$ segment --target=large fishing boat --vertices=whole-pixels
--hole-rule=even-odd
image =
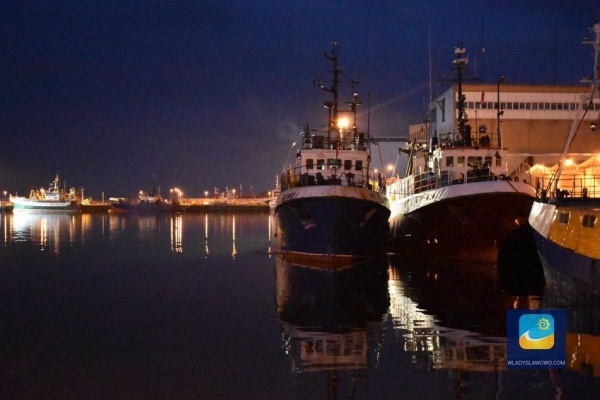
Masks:
[[[586,42],[594,45],[594,73],[589,92],[582,98],[574,119],[559,163],[547,171],[540,171],[540,176],[535,177],[541,182],[538,197],[533,205],[529,218],[548,284],[553,285],[557,276],[566,279],[573,279],[575,283],[588,285],[598,293],[600,284],[600,155],[595,155],[578,164],[574,160],[578,158],[578,154],[570,153],[571,144],[582,127],[582,122],[587,114],[600,109],[600,100],[598,80],[598,56],[600,49],[600,22],[596,22],[592,29],[596,40]],[[597,120],[592,122],[592,130],[596,129]]]
[[[278,251],[309,256],[360,257],[385,250],[388,236],[389,205],[384,193],[384,181],[381,175],[375,176],[371,163],[370,145],[372,141],[369,133],[360,132],[357,126],[357,108],[360,104],[358,94],[354,93],[353,99],[349,104],[349,110],[339,110],[338,97],[341,69],[338,65],[338,46],[334,43],[333,51],[324,55],[333,63],[331,87],[325,87],[324,82],[318,82],[320,87],[333,95],[333,99],[324,103],[329,112],[327,132],[313,131],[307,125],[301,137],[301,147],[292,166],[285,168],[279,179],[280,192],[272,206],[276,222]]]
[[[483,262],[495,262],[501,243],[508,237],[527,224],[527,219],[536,191],[531,185],[526,169],[508,167],[507,158],[508,149],[502,146],[500,129],[496,132],[489,132],[486,126],[480,126],[477,132],[472,132],[465,110],[465,97],[462,91],[463,71],[468,62],[463,46],[459,46],[455,51],[454,66],[457,72],[456,82],[458,97],[456,103],[458,130],[438,136],[436,122],[428,124],[429,138],[428,143],[420,143],[415,139],[409,142],[408,149],[401,151],[408,153],[407,171],[405,177],[392,180],[387,186],[386,192],[390,202],[391,214],[389,222],[392,245],[392,251],[409,255],[460,259],[464,261]]]
[[[81,211],[79,198],[76,194],[75,188],[70,188],[69,193],[67,193],[59,187],[60,183],[58,173],[55,178],[49,185],[48,189],[41,188],[38,190],[31,190],[29,197],[10,196],[10,201],[13,206],[13,212],[58,212],[77,213]]]

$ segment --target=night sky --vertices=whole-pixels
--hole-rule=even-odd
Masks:
[[[600,12],[600,0],[408,1],[329,1],[317,0],[187,1],[66,0],[10,1],[0,2],[0,189],[24,195],[29,187],[45,187],[58,172],[68,187],[85,188],[86,197],[132,196],[140,189],[149,189],[154,176],[164,196],[172,186],[181,188],[187,197],[202,197],[207,190],[233,188],[247,195],[272,189],[302,127],[323,128],[328,114],[322,105],[329,95],[313,86],[313,79],[327,78],[331,63],[322,55],[330,51],[334,40],[341,45],[340,63],[344,70],[344,79],[359,81],[358,87],[342,86],[340,101],[349,101],[355,89],[363,101],[358,127],[376,137],[407,136],[408,125],[423,120],[433,78],[433,96],[449,85],[438,80],[451,74],[455,47],[462,41],[470,61],[468,72],[490,84],[503,74],[509,84],[576,84],[583,74],[592,74],[591,48],[580,44]],[[395,163],[398,143],[374,148],[374,162]]]

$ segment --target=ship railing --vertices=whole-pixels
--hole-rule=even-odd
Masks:
[[[382,175],[376,176],[371,176],[372,169],[363,167],[358,170],[353,165],[351,170],[341,170],[337,169],[323,170],[317,170],[316,173],[314,167],[309,170],[306,166],[298,167],[291,167],[281,174],[279,179],[281,190],[287,190],[292,188],[309,186],[332,185],[362,187],[382,192],[385,190],[385,179]]]
[[[600,198],[600,175],[584,174],[563,174],[556,183],[556,193],[554,193],[556,199],[577,199]],[[543,200],[549,200],[550,196],[550,192],[554,190],[555,178],[544,176],[534,176],[537,197]]]
[[[366,151],[368,148],[368,144],[369,136],[366,134],[350,131],[348,132],[343,132],[340,136],[336,136],[329,138],[324,135],[314,135],[309,138],[303,138],[303,149],[330,149],[347,150]]]
[[[478,182],[492,181],[500,179],[511,179],[505,177],[494,175],[488,167],[469,170],[466,175],[454,176],[448,171],[427,171],[395,181],[389,185],[388,195],[404,197],[419,193],[425,192],[431,190],[454,185]]]

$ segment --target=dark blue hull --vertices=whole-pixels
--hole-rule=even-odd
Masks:
[[[278,206],[275,212],[277,227],[277,242],[279,251],[305,253],[322,255],[365,256],[386,252],[388,242],[389,226],[388,221],[390,213],[389,209],[382,205],[372,201],[353,198],[328,197],[317,197],[315,198],[303,198],[293,201],[288,201]]]
[[[547,282],[553,284],[557,282],[557,278],[563,279],[573,279],[575,283],[586,285],[591,287],[600,288],[600,260],[595,259],[578,254],[571,250],[562,247],[549,240],[541,235],[533,228],[534,238],[544,269],[544,274]]]

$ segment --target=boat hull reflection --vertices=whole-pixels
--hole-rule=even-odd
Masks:
[[[507,286],[502,284],[496,264],[461,264],[417,262],[397,256],[390,258],[390,281],[391,313],[395,329],[404,332],[406,343],[405,350],[412,353],[419,364],[428,369],[446,369],[454,371],[471,372],[497,371],[506,369],[506,310],[510,308],[538,308],[543,286],[538,286],[535,292],[522,292],[523,285]],[[461,375],[461,379],[470,380],[468,375]]]
[[[552,277],[552,285],[547,286],[542,301],[543,308],[557,308],[566,309],[567,321],[566,347],[567,353],[567,368],[582,375],[600,378],[600,310],[598,306],[600,302],[600,297],[596,289],[555,271]]]
[[[353,393],[357,384],[354,373],[365,370],[378,360],[377,354],[381,344],[381,324],[389,306],[389,298],[387,288],[387,259],[383,257],[369,260],[338,271],[325,271],[307,264],[293,263],[280,256],[276,261],[276,288],[277,314],[282,325],[284,349],[290,358],[291,370],[296,373],[319,372],[327,374],[329,394],[346,391],[345,382],[351,382]],[[344,371],[353,374],[347,381]]]

